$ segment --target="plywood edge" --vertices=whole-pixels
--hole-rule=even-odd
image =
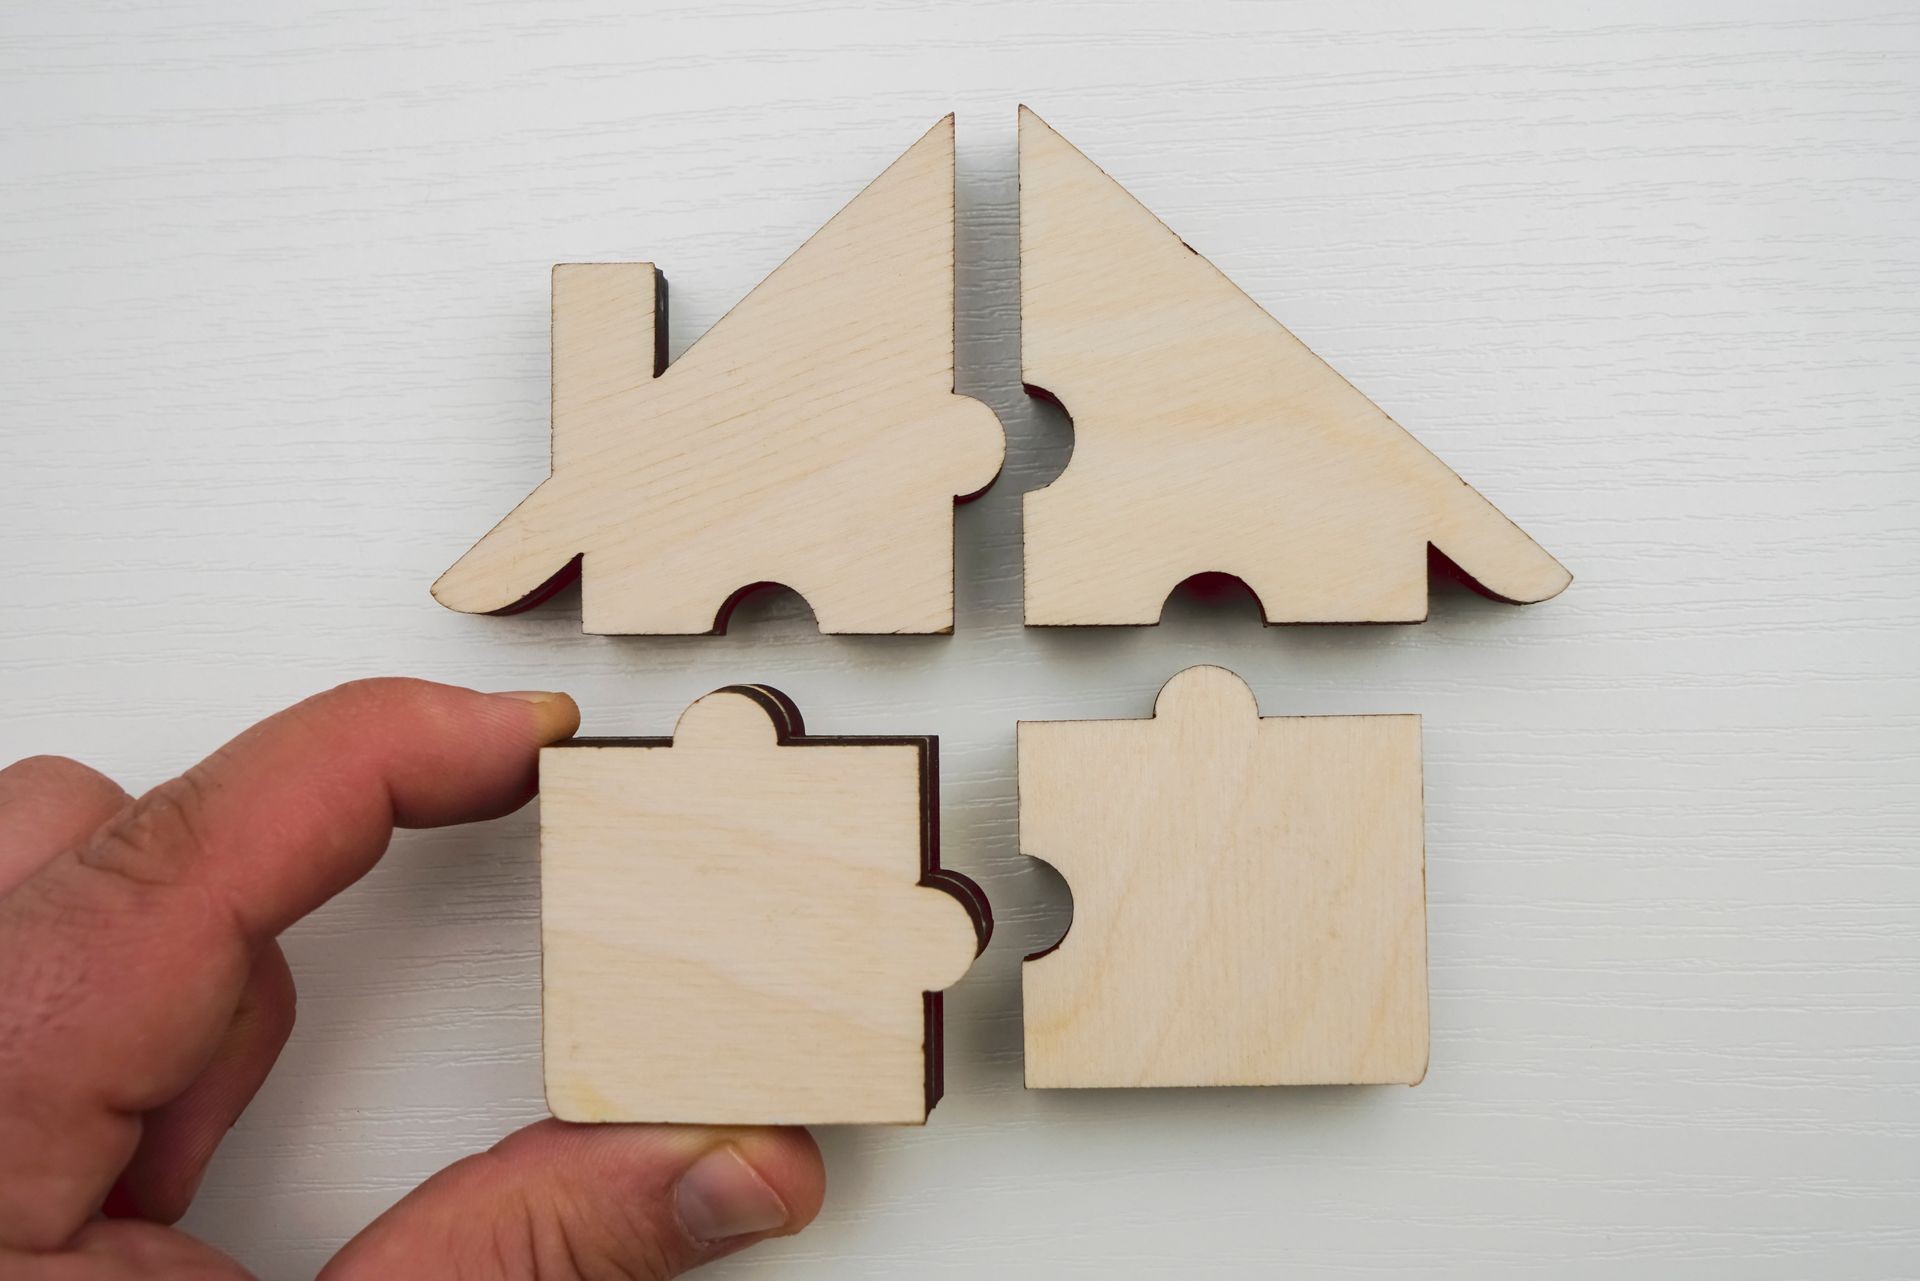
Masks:
[[[920,793],[919,870],[917,886],[940,892],[955,901],[966,914],[975,936],[974,959],[985,953],[995,926],[990,902],[978,883],[962,872],[943,866],[940,852],[938,735],[813,735],[806,733],[802,712],[792,698],[772,685],[755,683],[724,686],[703,696],[688,707],[716,695],[738,695],[758,705],[772,726],[776,747],[903,747],[915,750]],[[752,1123],[922,1125],[945,1093],[943,989],[922,991],[923,1022],[924,1106],[920,1117],[881,1120],[800,1116],[771,1121],[755,1113]],[[542,748],[540,754],[599,749],[671,749],[676,736],[611,736],[577,735]],[[611,1120],[558,1096],[553,1074],[546,1069],[548,1021],[542,1016],[543,1089],[550,1112],[558,1119],[582,1122]],[[728,1118],[707,1115],[699,1117],[652,1117],[657,1122],[730,1123]],[[547,999],[543,945],[541,985],[543,1008]]]

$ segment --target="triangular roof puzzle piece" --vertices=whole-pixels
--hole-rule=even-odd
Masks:
[[[954,133],[951,115],[930,130],[670,366],[664,363],[665,282],[650,263],[562,264],[553,275],[552,474],[433,585],[441,604],[470,613],[509,613],[538,603],[580,574],[584,631],[616,634],[692,634],[718,631],[742,591],[769,581],[789,586],[808,601],[823,633],[950,632],[953,612],[953,503],[983,492],[999,472],[1005,445],[997,417],[982,403],[953,391]]]
[[[1026,620],[1031,625],[1146,624],[1157,622],[1170,589],[1203,571],[1234,574],[1255,593],[1269,622],[1416,622],[1426,617],[1430,544],[1488,593],[1517,603],[1549,599],[1571,581],[1563,567],[1038,116],[1023,106],[1019,124],[1023,376],[1031,391],[1059,400],[1074,422],[1074,452],[1059,480],[1025,496]]]

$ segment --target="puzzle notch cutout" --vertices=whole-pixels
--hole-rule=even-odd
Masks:
[[[809,738],[791,701],[765,686],[738,686],[702,697],[685,710],[671,739],[577,739],[541,751],[543,1028],[548,1105],[561,1120],[746,1124],[923,1123],[942,1089],[941,992],[965,974],[991,933],[991,912],[976,884],[939,864],[936,738]]]
[[[1418,1083],[1427,1071],[1428,1025],[1420,725],[1417,715],[1261,718],[1253,693],[1236,675],[1218,667],[1194,667],[1166,683],[1148,720],[1021,722],[1017,733],[1021,851],[1055,867],[1073,894],[1072,924],[1056,947],[1029,957],[1022,968],[1026,1077],[1028,1087],[1127,1087]]]
[[[1231,574],[1251,588],[1268,623],[1418,622],[1428,615],[1429,545],[1453,563],[1484,593],[1516,603],[1552,598],[1572,580],[1558,562],[1031,110],[1022,106],[1019,119],[1020,249],[1023,378],[1030,392],[1059,402],[1073,422],[1074,452],[1054,483],[1024,495],[1025,615],[1028,625],[1149,625],[1158,622],[1169,592],[1203,572]]]
[[[506,614],[535,606],[579,577],[583,631],[601,634],[702,634],[722,631],[734,603],[752,587],[778,582],[804,597],[825,633],[938,633],[953,626],[953,505],[984,492],[1001,470],[1005,436],[989,407],[954,391],[954,127],[949,115],[915,144],[670,365],[665,360],[666,281],[651,263],[561,264],[553,272],[551,476],[433,584],[434,596],[449,609]]]

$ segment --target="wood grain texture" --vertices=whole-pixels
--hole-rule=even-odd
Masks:
[[[1170,679],[1144,720],[1021,722],[1018,736],[1021,849],[1060,871],[1073,897],[1072,925],[1057,946],[1028,958],[1022,969],[1025,1081],[1029,1087],[1130,1087],[1418,1083],[1428,1071],[1428,1020],[1419,717],[1263,717],[1246,683],[1224,668],[1199,665]]]
[[[807,738],[795,705],[775,690],[732,686],[695,701],[666,740],[580,740],[541,751],[541,867],[544,1064],[548,1103],[561,1120],[746,1124],[920,1124],[941,1097],[941,992],[959,980],[987,941],[991,918],[976,885],[938,867],[937,744],[933,739]]]
[[[954,120],[950,114],[926,133],[669,368],[665,366],[666,285],[653,263],[566,263],[553,269],[552,475],[433,584],[433,595],[450,609],[508,614],[539,604],[579,575],[583,631],[605,634],[697,634],[721,631],[741,592],[774,582],[801,593],[826,633],[950,632],[953,620],[952,503],[978,496],[999,472],[1005,449],[1000,425],[985,404],[953,392]]]
[[[1571,578],[1561,565],[1029,108],[1021,107],[1019,126],[1022,375],[1028,388],[1061,404],[1074,420],[1075,452],[1064,476],[1024,497],[1026,620],[1031,625],[1153,624],[1174,587],[1197,574],[1231,574],[1251,589],[1269,623],[1415,622],[1427,618],[1429,547],[1439,550],[1490,595],[1514,602],[1538,602],[1562,592]]]
[[[1920,750],[1920,469],[1919,14],[1897,2],[1504,3],[933,3],[402,6],[150,3],[0,6],[0,391],[2,752],[67,752],[136,787],[159,781],[263,712],[350,676],[399,671],[496,688],[565,687],[587,708],[587,734],[666,725],[703,692],[753,678],[793,694],[815,733],[940,735],[943,851],[997,906],[995,942],[947,1000],[948,1093],[926,1128],[828,1129],[829,1201],[812,1230],[708,1269],[718,1281],[1231,1276],[1906,1281],[1918,1271],[1920,890],[1914,874]],[[442,610],[421,587],[549,472],[548,273],[553,262],[660,260],[674,277],[668,354],[679,355],[901,151],[905,128],[959,111],[959,388],[994,405],[1011,442],[1003,480],[957,514],[957,631],[948,638],[825,637],[791,596],[746,600],[725,638],[583,637],[571,597],[505,621]],[[1224,664],[1276,712],[1423,715],[1433,1068],[1418,1090],[1025,1091],[1019,961],[1067,927],[1066,891],[1017,845],[1014,722],[1138,716],[1169,671]],[[1159,629],[1023,629],[1020,496],[1062,472],[1071,430],[1021,391],[1015,109],[1027,100],[1299,337],[1581,575],[1549,606],[1515,609],[1439,584],[1422,627],[1264,629],[1244,596],[1177,592]],[[309,1279],[335,1245],[428,1174],[541,1115],[536,813],[477,828],[400,834],[383,866],[285,940],[301,989],[300,1021],[278,1071],[221,1150],[187,1222],[273,1281]]]

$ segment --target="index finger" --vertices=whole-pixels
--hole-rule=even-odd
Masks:
[[[538,747],[570,735],[578,725],[578,709],[566,695],[531,692],[491,695],[412,679],[359,681],[316,696],[249,729],[178,778],[146,794],[78,849],[79,864],[142,882],[205,887],[250,937],[271,937],[354,882],[378,861],[395,827],[437,827],[489,818],[515,810],[533,795]]]
[[[360,681],[317,696],[250,729],[179,778],[135,801],[81,845],[57,857],[0,902],[0,1158],[0,1246],[51,1249],[70,1237],[98,1205],[139,1140],[139,1115],[175,1096],[204,1067],[239,998],[255,947],[363,875],[383,853],[394,826],[434,826],[493,817],[519,807],[534,791],[538,747],[572,733],[579,713],[565,695],[492,695],[419,681]]]

